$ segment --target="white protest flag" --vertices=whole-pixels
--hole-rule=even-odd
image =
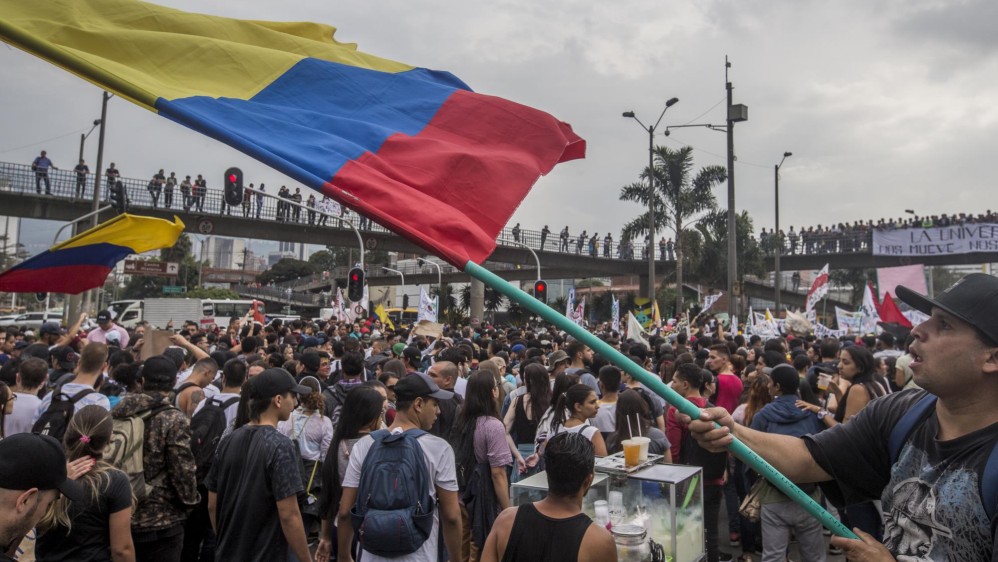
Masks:
[[[730,329],[732,335],[737,335],[738,333],[739,324],[737,315],[731,316]]]
[[[818,302],[827,295],[829,287],[829,264],[826,263],[824,267],[819,272],[806,296],[806,312],[812,311]]]
[[[612,300],[611,311],[611,329],[615,332],[620,333],[620,303],[618,299],[613,295],[611,295]]]
[[[333,318],[337,321],[341,322],[346,320],[347,316],[345,308],[344,299],[341,287],[337,287],[336,295],[333,310]]]
[[[572,319],[575,306],[575,291],[574,287],[570,289],[566,298],[566,307],[565,314],[566,318]]]
[[[579,302],[574,311],[571,319],[579,326],[584,326],[585,322],[585,310],[586,300],[584,296]]]
[[[704,302],[703,311],[707,311],[720,299],[724,292],[719,292],[719,293],[707,295],[704,296]]]
[[[864,288],[864,296],[861,310],[862,314],[861,329],[861,333],[876,333],[879,329],[877,323],[880,321],[879,308],[873,288],[869,281]]]
[[[626,338],[638,342],[642,342],[646,345],[649,345],[647,332],[643,328],[632,312],[628,311],[627,318],[627,325]]]
[[[429,295],[426,286],[420,286],[420,302],[417,321],[423,320],[427,320],[431,322],[437,322],[438,312],[436,298]]]

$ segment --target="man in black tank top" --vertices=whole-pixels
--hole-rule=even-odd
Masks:
[[[548,494],[543,501],[505,509],[497,518],[481,552],[480,562],[615,562],[617,558],[615,543],[609,531],[595,524],[581,510],[583,499],[593,480],[595,455],[592,442],[579,434],[562,432],[549,440],[544,451],[544,458],[549,486]]]

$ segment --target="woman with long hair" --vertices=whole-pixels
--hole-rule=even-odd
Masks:
[[[552,416],[549,437],[566,432],[579,433],[592,441],[597,456],[607,456],[607,449],[603,437],[597,428],[591,422],[599,408],[596,394],[591,387],[581,384],[574,384],[558,397]]]
[[[456,422],[454,442],[457,470],[462,472],[467,488],[462,490],[462,494],[471,494],[479,498],[477,492],[488,492],[488,481],[495,497],[492,511],[488,511],[490,502],[486,499],[476,503],[479,511],[475,512],[474,521],[493,522],[500,512],[510,506],[509,487],[506,468],[513,461],[506,438],[505,428],[499,416],[500,392],[501,383],[496,377],[498,371],[480,370],[469,377],[461,413]],[[472,513],[463,505],[461,509],[463,520],[462,560],[477,560],[480,551],[491,528],[471,529]],[[481,478],[479,488],[471,485],[476,470]],[[486,464],[489,468],[488,479],[479,467]],[[485,360],[482,364],[495,364]]]
[[[69,462],[85,458],[92,459],[93,465],[91,470],[78,477],[77,481],[88,491],[85,501],[70,502],[65,496],[54,502],[38,525],[39,535],[35,547],[36,560],[40,562],[69,560],[80,561],[97,561],[134,562],[135,554],[130,527],[133,504],[132,490],[127,475],[103,460],[103,454],[111,438],[113,427],[110,412],[98,405],[89,405],[80,409],[71,419],[63,440]]]
[[[534,453],[534,444],[540,419],[551,405],[551,390],[547,369],[539,363],[530,363],[524,368],[523,377],[525,383],[526,393],[518,396],[513,395],[512,401],[504,419],[507,437],[513,451],[517,466],[512,475],[512,482],[516,482],[538,471],[535,467],[527,467],[526,460]]]
[[[14,404],[16,396],[10,387],[5,382],[0,382],[0,439],[5,438],[5,432],[4,428],[7,415],[13,414]]]
[[[289,419],[278,423],[278,431],[289,437],[296,444],[301,456],[302,468],[302,480],[306,487],[305,492],[308,498],[302,508],[302,515],[307,536],[312,536],[319,521],[319,514],[317,500],[321,485],[321,469],[322,461],[326,456],[333,438],[334,431],[331,420],[324,415],[324,399],[319,382],[315,377],[308,376],[302,379],[301,384],[309,387],[313,392],[299,395],[300,405],[292,413]]]
[[[361,438],[380,428],[382,424],[385,396],[374,387],[361,385],[351,389],[348,393],[323,464],[321,474],[322,485],[318,505],[321,524],[318,549],[316,555],[317,559],[328,559],[330,553],[336,552],[335,547],[336,534],[333,530],[339,508],[343,480],[353,446]]]
[[[839,354],[838,373],[829,384],[829,391],[838,401],[834,416],[823,408],[800,400],[796,403],[798,407],[815,413],[827,427],[849,422],[854,417],[874,399],[887,394],[886,390],[876,379],[876,363],[872,354],[867,348],[857,345],[842,348]],[[879,511],[873,502],[864,502],[845,506],[845,519],[848,527],[857,527],[873,536],[879,541],[882,535],[882,521]],[[847,387],[843,392],[839,381],[847,381]]]
[[[767,404],[773,400],[769,390],[770,377],[763,373],[761,373],[753,379],[748,388],[748,394],[746,402],[738,406],[732,414],[733,419],[738,423],[746,426],[750,426],[753,416]]]
[[[606,439],[606,447],[608,454],[614,454],[623,450],[622,442],[631,438],[640,436],[650,438],[648,453],[663,455],[663,463],[673,463],[667,436],[651,423],[650,409],[646,400],[637,392],[627,391],[619,394],[616,404],[615,415],[615,424],[616,430]]]

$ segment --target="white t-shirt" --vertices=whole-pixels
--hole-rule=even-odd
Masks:
[[[108,410],[112,409],[108,398],[96,390],[77,401],[75,405],[74,414],[85,406],[95,404]],[[67,397],[71,398],[78,393],[87,389],[93,390],[92,386],[84,384],[72,383],[65,383],[61,389],[61,393]],[[46,395],[37,408],[32,421],[33,424],[48,408],[51,402],[54,392]]]
[[[42,401],[34,394],[15,392],[16,397],[13,412],[4,418],[4,434],[7,438],[14,434],[23,433],[29,433],[32,428],[34,418]]]
[[[571,427],[566,427],[562,424],[557,426],[554,431],[550,434],[549,439],[554,436],[563,433],[577,433],[582,435],[591,441],[596,433],[599,431],[588,419],[584,423]]]
[[[592,422],[601,432],[608,433],[616,431],[615,415],[617,402],[611,403],[600,403],[599,408],[595,417]]]
[[[454,392],[464,398],[466,393],[467,383],[467,379],[463,377],[458,377],[455,382],[454,388]]]
[[[432,499],[436,501],[436,487],[449,491],[458,492],[454,454],[450,445],[442,439],[427,433],[418,439],[426,460],[430,477],[434,483],[429,492]],[[417,551],[409,555],[396,558],[384,558],[364,551],[361,558],[364,562],[435,562],[438,558],[439,512],[434,510],[432,530],[429,537]],[[374,442],[372,436],[364,436],[354,445],[342,484],[343,488],[355,488],[359,487],[363,461]]]
[[[199,402],[196,407],[192,416],[197,414],[202,409],[209,399],[213,399],[220,404],[234,398],[238,399],[235,402],[225,409],[226,426],[231,426],[235,419],[238,407],[240,395],[233,393],[219,393],[209,396],[206,394],[205,399]],[[212,387],[210,385],[206,389]]]

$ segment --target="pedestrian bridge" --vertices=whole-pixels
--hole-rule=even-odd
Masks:
[[[175,187],[169,201],[166,191],[159,193],[155,205],[148,179],[120,178],[126,189],[132,212],[167,218],[177,215],[185,222],[187,231],[196,234],[346,247],[356,246],[355,232],[339,220],[330,219],[323,225],[306,210],[288,220],[277,220],[277,200],[267,197],[259,207],[254,199],[236,207],[224,205],[221,190],[210,187],[222,174],[217,174],[209,180],[209,188],[199,205],[185,205],[185,196]],[[536,277],[536,265],[528,247],[538,254],[544,279],[626,276],[642,277],[642,285],[647,285],[647,267],[646,248],[603,242],[607,230],[602,230],[596,244],[580,243],[577,230],[569,229],[573,235],[563,242],[559,234],[564,224],[551,224],[550,232],[506,227],[497,238],[497,248],[484,265],[508,280],[528,280]],[[0,162],[0,204],[8,216],[61,221],[70,221],[91,211],[93,203],[93,174],[80,183],[72,170],[51,170],[48,175],[50,189],[36,177],[29,165]],[[782,255],[781,262],[782,271],[821,269],[827,262],[831,269],[885,267],[910,264],[945,265],[998,262],[998,252],[914,257],[873,256],[864,240],[850,240],[825,246],[809,254]],[[425,255],[424,250],[381,226],[348,211],[341,217],[363,227],[361,232],[366,248]],[[655,244],[647,250],[655,252],[657,274],[667,279],[674,275],[674,262],[669,248]],[[468,277],[446,265],[444,272],[449,280],[467,281]],[[436,283],[436,270],[425,265],[425,276],[414,282]],[[107,184],[101,180],[101,202],[106,200]],[[772,271],[773,259],[771,255],[765,260]],[[377,282],[377,275],[372,270],[371,283]],[[112,216],[109,210],[100,219]]]

